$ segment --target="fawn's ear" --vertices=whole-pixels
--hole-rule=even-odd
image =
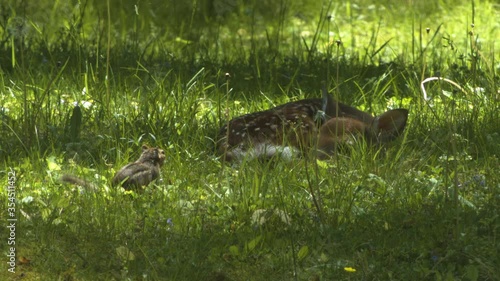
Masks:
[[[326,116],[323,117],[326,119],[331,118],[336,116],[337,114],[337,109],[338,105],[337,104],[333,98],[328,92],[326,85],[326,82],[323,82],[322,91],[322,110]]]
[[[142,146],[142,151],[145,151],[149,149],[150,147],[148,145],[144,144]]]
[[[408,110],[404,109],[393,109],[395,110],[390,110],[376,117],[375,118],[371,126],[371,131],[378,142],[382,143],[391,141],[398,137],[403,131],[406,125],[408,113]]]

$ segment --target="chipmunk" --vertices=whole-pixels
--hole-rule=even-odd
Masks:
[[[132,188],[140,188],[147,185],[158,178],[160,174],[160,168],[163,164],[166,157],[164,150],[156,147],[152,148],[145,145],[142,146],[142,154],[138,160],[123,167],[116,173],[112,181],[113,186],[121,185],[128,190]]]
[[[125,190],[135,189],[139,189],[142,187],[147,185],[158,178],[160,174],[160,168],[163,164],[166,157],[164,150],[157,147],[150,147],[146,145],[142,145],[142,153],[138,160],[132,163],[130,163],[121,168],[115,175],[112,180],[112,186],[122,186]],[[72,175],[65,174],[61,177],[60,181],[81,186],[93,190],[97,190],[96,185]]]

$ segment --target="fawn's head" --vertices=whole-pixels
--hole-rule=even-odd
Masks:
[[[408,110],[404,109],[394,109],[386,112],[378,116],[362,121],[352,117],[345,117],[331,118],[320,128],[317,148],[320,153],[320,158],[325,158],[334,154],[338,144],[349,143],[357,138],[361,138],[372,144],[382,144],[393,140],[399,136],[403,131],[407,121]]]

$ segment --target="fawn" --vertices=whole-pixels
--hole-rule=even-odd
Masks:
[[[315,149],[317,157],[321,159],[334,155],[337,144],[347,143],[354,138],[363,138],[372,143],[383,143],[395,139],[404,129],[409,111],[405,109],[398,109],[390,110],[378,116],[375,116],[334,100],[324,87],[323,90],[323,98],[306,99],[288,103],[266,110],[245,115],[233,119],[220,128],[217,144],[218,154],[223,156],[224,160],[229,162],[255,158],[269,158],[279,154],[286,158]]]

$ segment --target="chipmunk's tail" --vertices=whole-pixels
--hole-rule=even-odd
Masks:
[[[72,184],[80,186],[93,191],[96,191],[97,189],[96,185],[90,182],[80,178],[72,175],[65,174],[59,179],[63,182]]]

